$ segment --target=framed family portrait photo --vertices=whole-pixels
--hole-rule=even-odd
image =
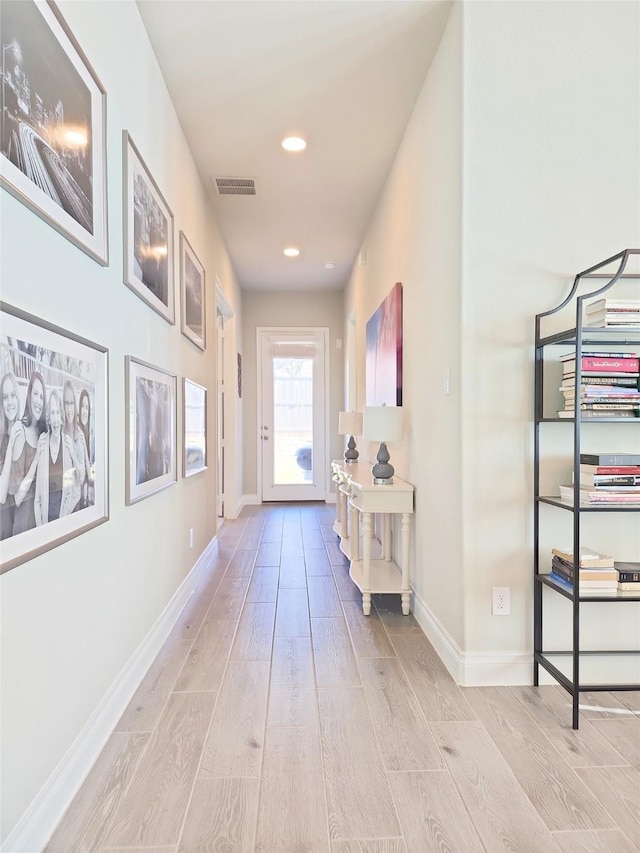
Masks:
[[[176,414],[177,380],[176,375],[126,355],[125,368],[127,410],[127,455],[126,504],[130,505],[160,491],[177,482],[176,445]]]
[[[0,118],[0,184],[59,232],[101,264],[108,265],[106,162],[106,93],[54,2],[21,1],[0,3],[0,26],[2,50],[2,112]]]
[[[136,294],[170,323],[175,324],[174,265],[174,223],[172,213],[126,129],[123,133],[123,148],[124,250],[124,281]]]
[[[0,571],[4,572],[108,520],[108,401],[107,397],[108,353],[107,349],[0,301],[0,400]]]
[[[207,469],[207,389],[183,377],[183,433],[184,437],[183,456],[183,477],[189,477]]]
[[[181,332],[202,350],[206,350],[205,305],[205,271],[192,248],[184,233],[180,231],[181,303]]]

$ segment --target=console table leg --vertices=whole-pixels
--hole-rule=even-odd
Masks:
[[[401,597],[402,611],[404,615],[409,615],[410,609],[409,563],[410,525],[410,513],[402,513],[402,540]]]
[[[360,558],[359,553],[359,514],[358,510],[350,506],[349,508],[350,520],[349,527],[350,525],[351,539],[351,559],[357,562]]]
[[[364,615],[370,615],[371,607],[371,583],[370,579],[371,561],[371,548],[372,518],[371,513],[365,512],[362,515],[363,547],[363,557],[362,561],[363,581],[363,587],[362,591],[363,595],[362,605]]]

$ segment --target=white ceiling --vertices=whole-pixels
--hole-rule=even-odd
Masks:
[[[200,175],[210,194],[238,281],[243,290],[339,290],[345,285],[367,225],[439,41],[451,6],[450,0],[354,0],[136,0]],[[254,177],[258,190],[256,196],[220,196],[211,182],[216,177]],[[289,155],[280,148],[281,139],[292,134],[302,135],[309,142],[305,152]],[[288,245],[299,246],[301,253],[297,259],[286,259],[281,252]],[[332,271],[325,268],[326,261],[336,264]]]

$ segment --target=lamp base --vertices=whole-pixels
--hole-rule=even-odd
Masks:
[[[390,456],[385,442],[381,442],[377,455],[377,464],[373,465],[371,471],[374,479],[374,483],[382,485],[385,484],[391,484],[393,481],[393,475],[395,471],[394,467],[389,462]]]
[[[373,485],[390,485],[394,483],[393,477],[387,478],[381,478],[373,477]]]
[[[344,453],[344,459],[346,464],[358,462],[359,453],[356,447],[355,439],[353,435],[351,435],[348,442],[347,449]]]

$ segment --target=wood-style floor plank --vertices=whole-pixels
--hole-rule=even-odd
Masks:
[[[263,538],[262,542],[259,548],[255,564],[256,567],[271,566],[279,566],[281,553],[281,539],[279,538],[275,541],[268,541]]]
[[[587,787],[577,779],[571,768],[566,764],[535,721],[508,688],[465,688],[465,695],[549,830],[615,829],[611,817]]]
[[[236,550],[230,560],[227,570],[225,574],[225,578],[234,577],[251,577],[256,559],[257,555],[257,548],[252,549]]]
[[[305,554],[306,554],[315,549],[322,549],[324,552],[324,540],[318,526],[317,528],[304,529],[302,534]]]
[[[273,645],[271,683],[284,686],[296,690],[307,688],[315,688],[314,662],[310,637],[293,637],[289,638],[275,638]]]
[[[340,549],[337,543],[335,533],[333,535],[333,540],[325,541],[325,546],[329,560],[332,565],[343,566],[348,568],[349,562],[347,558]]]
[[[270,687],[267,723],[268,727],[279,726],[314,726],[318,729],[319,721],[318,716],[317,693],[314,688],[301,688],[273,682]]]
[[[342,617],[342,611],[334,580],[332,576],[309,576],[307,580],[309,607],[310,617]]]
[[[230,660],[270,660],[275,618],[276,603],[246,603],[241,616],[230,656]]]
[[[249,583],[249,577],[234,577],[225,575],[214,597],[206,617],[206,621],[213,620],[237,620],[240,613]]]
[[[306,589],[306,574],[304,557],[301,552],[300,555],[292,556],[282,555],[280,563],[279,588],[291,588]]]
[[[233,640],[236,624],[231,620],[206,620],[193,643],[174,686],[174,691],[218,691]]]
[[[336,618],[315,618],[311,620],[312,630],[312,637],[317,683],[318,687],[341,686],[360,686],[360,677],[349,634],[343,616]]]
[[[509,688],[529,712],[568,765],[572,767],[619,765],[628,763],[625,757],[619,753],[590,720],[581,716],[579,730],[572,730],[571,704],[569,695],[560,686],[545,686],[543,687],[515,687]]]
[[[484,849],[468,812],[449,773],[438,771],[390,773],[390,779],[394,801],[398,812],[404,838],[410,853],[421,851],[432,853],[475,853]]]
[[[256,845],[255,850],[264,853],[329,853],[329,843],[318,728],[269,728],[267,732],[262,776]]]
[[[215,697],[210,693],[173,693],[124,794],[113,815],[104,837],[104,847],[145,847],[177,844],[183,819],[186,811],[214,705]]]
[[[179,847],[179,853],[201,853],[253,853],[258,804],[259,784],[258,779],[234,778],[199,778],[195,785]]]
[[[640,771],[633,767],[578,767],[575,771],[579,777],[585,782],[602,803],[616,822],[618,826],[628,837],[635,846],[636,850],[640,850]]]
[[[408,684],[397,659],[389,658],[369,659],[363,658],[358,661],[369,709],[384,762],[388,771],[444,770],[445,764],[431,731]]]
[[[628,763],[640,769],[640,717],[629,716],[596,720],[592,720],[593,725],[612,745],[619,754],[623,755]]]
[[[192,646],[192,641],[174,639],[172,635],[165,643],[115,727],[114,731],[151,731],[155,726],[159,718]]]
[[[377,594],[372,596],[372,600],[376,611],[386,631],[390,636],[394,634],[421,634],[423,633],[413,614],[404,615],[402,612],[400,596],[393,594]]]
[[[338,592],[341,601],[358,601],[361,606],[362,598],[362,594],[350,578],[348,571],[348,566],[340,565],[333,565],[331,568]]]
[[[366,839],[360,840],[334,841],[331,847],[332,853],[408,853],[407,848],[402,838],[395,839]]]
[[[427,721],[456,720],[460,721],[476,719],[476,715],[465,698],[463,690],[457,686],[444,666],[430,643],[424,635],[393,635],[391,641]]]
[[[310,632],[307,593],[307,589],[296,589],[280,588],[278,592],[275,632],[275,638],[309,636]]]
[[[205,777],[259,777],[262,759],[269,679],[269,661],[229,661],[204,748],[199,773]]]
[[[363,690],[358,687],[324,688],[318,691],[324,767],[331,839],[339,839],[400,837],[401,832],[391,795],[389,781],[376,741]]]
[[[305,550],[305,559],[306,573],[308,577],[313,576],[332,576],[330,563],[324,547],[320,548],[314,548],[310,550]]]
[[[185,606],[172,630],[171,635],[187,640],[193,640],[200,629],[228,566],[229,559],[216,559],[212,564],[208,577],[195,591]]]
[[[276,602],[277,596],[279,572],[279,567],[258,567],[254,570],[246,598],[246,602]]]
[[[344,601],[342,604],[357,658],[371,658],[396,657],[396,653],[376,612],[372,607],[370,617],[364,617],[360,603],[352,601]]]
[[[110,738],[45,848],[44,853],[79,853],[97,848],[102,840],[105,830],[118,806],[129,783],[138,766],[150,736],[148,733],[115,732]]]
[[[586,831],[558,832],[553,834],[557,844],[564,853],[637,853],[638,848],[621,830],[601,830],[592,832]]]
[[[557,846],[541,818],[521,787],[480,721],[464,722],[433,722],[431,726],[452,777],[485,848],[492,853],[535,853],[557,851]]]

